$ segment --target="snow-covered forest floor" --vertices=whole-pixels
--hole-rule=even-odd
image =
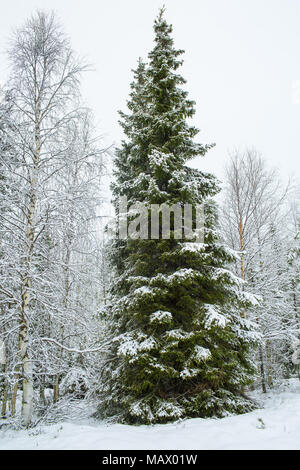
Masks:
[[[273,449],[300,449],[300,381],[296,379],[291,379],[275,390],[264,395],[256,393],[252,396],[264,407],[253,412],[237,416],[231,416],[221,419],[192,419],[172,424],[148,426],[132,426],[116,424],[108,425],[91,419],[77,422],[67,421],[48,426],[39,426],[27,431],[0,430],[0,449],[63,449],[67,450],[76,449],[148,449]]]

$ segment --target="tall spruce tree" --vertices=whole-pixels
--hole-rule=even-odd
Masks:
[[[204,146],[192,141],[198,130],[186,121],[194,115],[194,102],[188,100],[186,91],[180,87],[186,82],[176,71],[183,62],[179,58],[184,51],[173,48],[172,27],[165,21],[162,9],[154,24],[155,46],[149,57],[148,66],[140,61],[134,75],[127,114],[121,113],[121,124],[127,137],[116,155],[115,182],[112,187],[116,206],[119,196],[127,196],[129,206],[139,201],[148,207],[152,204],[205,204],[205,243],[196,243],[187,238],[176,239],[172,223],[170,239],[136,239],[116,240],[113,244],[111,260],[116,275],[111,291],[111,301],[107,318],[108,334],[111,338],[101,377],[101,404],[98,415],[130,423],[162,423],[188,417],[222,416],[229,412],[243,412],[252,408],[252,404],[243,394],[243,388],[250,383],[253,367],[248,357],[249,348],[256,338],[252,323],[239,316],[249,300],[242,291],[240,281],[225,267],[234,260],[235,254],[220,243],[216,229],[216,208],[211,198],[220,190],[214,177],[185,165],[194,156],[204,155],[211,145]]]

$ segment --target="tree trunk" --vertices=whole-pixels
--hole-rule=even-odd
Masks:
[[[20,349],[23,366],[23,377],[22,384],[23,388],[22,403],[22,421],[26,427],[30,425],[32,417],[33,395],[33,377],[32,362],[29,357],[28,352],[28,331],[27,324],[23,323],[21,327],[20,334],[21,339],[20,344]]]
[[[259,348],[259,358],[260,366],[261,384],[263,393],[266,393],[267,389],[266,391],[265,371],[263,354],[263,349],[261,345]]]
[[[18,387],[18,381],[19,377],[17,375],[17,380],[15,384],[14,384],[12,396],[11,401],[11,416],[14,417],[15,415],[16,402]]]
[[[243,228],[243,224],[241,219],[240,218],[239,227],[239,236],[240,240],[241,262],[241,278],[244,282],[245,280],[245,265],[244,254],[242,253],[244,249],[244,245]],[[244,308],[241,313],[241,317],[244,318],[246,318],[246,311]],[[242,288],[243,292],[245,288],[244,285],[245,284],[242,284]]]
[[[273,386],[272,368],[271,365],[271,347],[270,340],[267,340],[266,343],[266,350],[267,368],[267,382],[269,387],[272,388]]]
[[[28,320],[30,313],[31,268],[34,245],[35,226],[36,204],[37,195],[36,194],[36,187],[38,176],[38,168],[41,148],[40,145],[39,108],[39,103],[36,101],[35,120],[35,152],[33,160],[33,169],[30,184],[30,200],[28,213],[26,239],[26,243],[24,267],[24,274],[22,278],[21,295],[22,302],[20,320],[19,347],[23,370],[23,375],[22,386],[23,390],[22,403],[22,410],[21,414],[23,423],[26,427],[30,425],[32,416],[33,388],[33,374],[32,361],[30,360],[28,348],[29,341]]]
[[[6,379],[4,375],[3,377],[3,380],[1,386],[2,405],[1,408],[1,417],[4,418],[6,417],[7,400],[8,396],[8,384]],[[4,374],[5,374],[6,370],[6,364],[2,364],[1,368],[1,372]]]

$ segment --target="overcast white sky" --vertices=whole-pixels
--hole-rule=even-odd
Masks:
[[[216,142],[216,147],[194,164],[199,168],[213,172],[220,177],[228,149],[242,145],[255,146],[271,164],[277,167],[285,179],[289,175],[300,175],[300,0],[165,0],[167,20],[173,24],[176,47],[185,49],[185,62],[181,71],[186,79],[190,97],[196,101],[195,124],[202,130],[197,139],[202,142]],[[153,44],[153,20],[164,1],[156,0],[1,0],[0,33],[0,51],[5,51],[11,28],[18,26],[37,8],[56,11],[70,37],[74,49],[94,65],[95,71],[83,76],[83,94],[88,104],[94,110],[101,133],[105,132],[109,143],[118,142],[122,135],[118,122],[117,109],[124,109],[132,76],[131,69],[135,67],[138,57],[146,57]],[[8,73],[5,55],[1,52],[0,81],[5,81]]]

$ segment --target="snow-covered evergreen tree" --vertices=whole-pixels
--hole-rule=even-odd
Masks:
[[[192,142],[198,131],[186,121],[194,115],[194,102],[188,99],[187,93],[182,87],[186,81],[176,72],[183,61],[179,59],[183,51],[173,48],[172,27],[165,21],[162,9],[155,23],[155,47],[149,55],[149,66],[140,61],[137,69],[128,106],[129,114],[121,113],[123,130],[128,138],[117,152],[114,190],[115,204],[120,196],[126,196],[130,205],[139,201],[148,207],[152,204],[205,204],[205,243],[196,243],[187,238],[175,239],[173,225],[170,239],[138,239],[115,240],[112,251],[112,263],[116,274],[111,291],[111,301],[107,318],[108,330],[111,340],[101,378],[101,401],[99,415],[131,423],[161,423],[187,417],[222,416],[229,412],[244,412],[254,406],[243,394],[243,389],[250,382],[253,368],[248,358],[248,351],[256,336],[252,323],[240,316],[250,299],[241,291],[241,280],[227,269],[227,264],[233,261],[235,254],[220,243],[216,229],[216,208],[210,198],[219,191],[215,177],[185,166],[191,158],[204,154],[211,146]]]

